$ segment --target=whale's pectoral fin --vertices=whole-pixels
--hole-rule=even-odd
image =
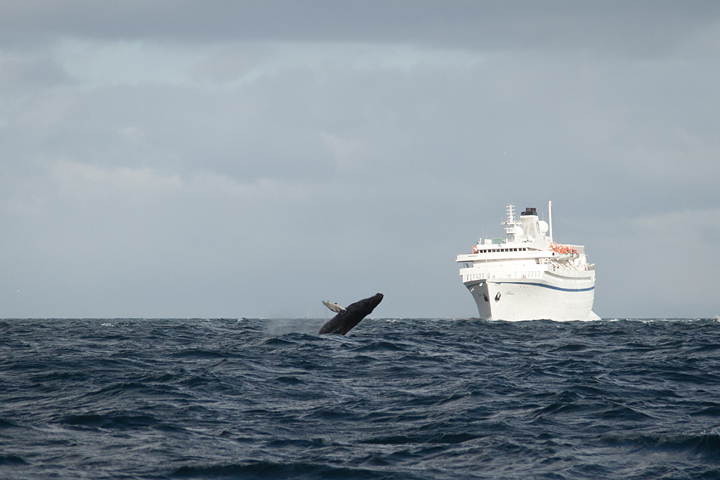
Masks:
[[[345,311],[346,309],[335,303],[334,303],[327,301],[322,301],[322,303],[332,311],[338,313]]]

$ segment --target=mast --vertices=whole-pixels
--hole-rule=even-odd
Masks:
[[[552,203],[549,199],[548,204],[548,214],[549,234],[550,240],[552,243],[552,236],[553,238],[552,231],[552,213],[551,209],[552,207]]]
[[[506,236],[506,242],[517,242],[519,238],[523,235],[523,231],[518,220],[518,217],[515,216],[515,206],[512,204],[508,204],[506,208],[508,219],[504,222],[501,223],[508,226],[505,228]]]
[[[508,218],[507,222],[504,223],[508,225],[512,225],[516,224],[516,219],[514,213],[514,205],[512,204],[508,204],[506,208]]]

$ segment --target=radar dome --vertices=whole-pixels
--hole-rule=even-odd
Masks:
[[[547,222],[543,221],[539,221],[539,229],[541,234],[545,234],[548,230],[548,226]]]

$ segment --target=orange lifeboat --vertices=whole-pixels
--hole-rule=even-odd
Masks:
[[[555,243],[551,243],[549,247],[550,250],[558,253],[565,254],[577,254],[577,250],[574,248]]]

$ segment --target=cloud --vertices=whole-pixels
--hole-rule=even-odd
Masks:
[[[349,3],[326,0],[271,0],[215,3],[210,9],[205,2],[194,0],[175,1],[159,0],[149,2],[132,0],[119,3],[105,4],[89,1],[29,0],[22,2],[7,0],[0,4],[4,13],[0,22],[0,42],[12,46],[52,42],[62,37],[91,38],[115,41],[154,40],[185,43],[239,41],[404,43],[500,51],[550,48],[556,50],[593,50],[633,56],[654,56],[672,49],[685,37],[695,31],[717,22],[720,9],[714,1],[699,1],[685,4],[663,1],[632,2],[610,1],[600,3],[590,2],[555,1],[538,3],[533,1],[477,2],[469,0],[446,2],[399,0],[391,2],[376,0]]]
[[[687,242],[694,253],[710,247],[716,232],[698,227],[720,207],[714,183],[718,177],[718,17],[716,4],[532,2],[274,2],[206,3],[192,2],[6,2],[0,26],[0,221],[5,225],[0,253],[5,270],[0,292],[35,292],[21,299],[0,297],[6,316],[267,316],[272,312],[324,313],[320,297],[349,302],[381,290],[386,296],[381,316],[473,316],[475,307],[458,278],[454,257],[480,237],[498,236],[506,203],[542,208],[548,198],[554,200],[554,232],[560,242],[585,244],[598,269],[597,311],[602,315],[716,315],[717,304],[702,285],[713,285],[714,264],[693,253],[668,262],[658,261],[669,244]],[[661,279],[695,275],[668,294]],[[690,240],[664,229],[692,232]]]
[[[109,168],[69,161],[59,161],[52,165],[52,178],[63,194],[87,201],[96,201],[111,197],[122,196],[127,201],[134,201],[149,194],[165,194],[178,191],[184,187],[184,183],[178,175],[164,175],[148,167],[134,168],[123,167]]]
[[[21,96],[54,87],[70,84],[72,80],[57,61],[47,58],[26,58],[15,55],[0,56],[0,98],[9,98]]]

